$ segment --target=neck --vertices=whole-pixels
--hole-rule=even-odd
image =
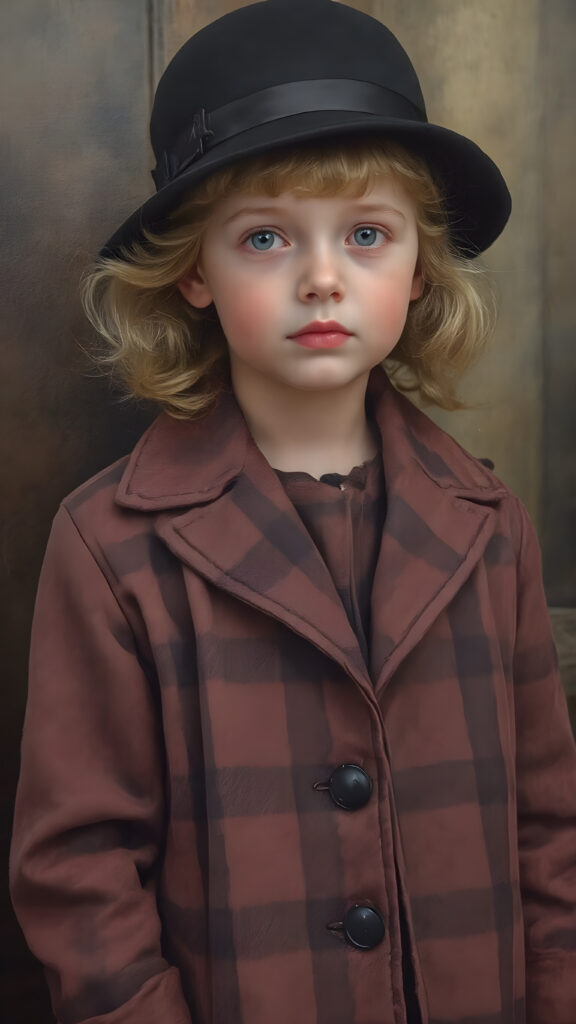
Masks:
[[[251,379],[248,386],[241,376],[231,373],[235,395],[256,444],[272,467],[284,471],[305,471],[318,478],[325,473],[347,474],[352,467],[373,458],[379,448],[366,418],[365,401],[368,374],[340,388],[318,391],[297,389],[264,379],[260,381]]]

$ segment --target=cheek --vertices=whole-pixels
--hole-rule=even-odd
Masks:
[[[224,332],[233,348],[237,342],[244,346],[257,343],[258,332],[270,324],[274,307],[273,299],[269,289],[239,283],[232,288],[227,287],[214,297],[214,301]]]
[[[410,295],[410,286],[406,287],[405,282],[399,282],[395,285],[388,284],[384,287],[374,288],[369,303],[370,312],[374,317],[378,317],[382,322],[392,324],[404,324],[408,308]]]

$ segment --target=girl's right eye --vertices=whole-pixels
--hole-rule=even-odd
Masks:
[[[280,247],[274,244],[274,239],[282,245],[282,240],[276,232],[269,230],[260,230],[247,236],[244,242],[257,251],[268,251]]]

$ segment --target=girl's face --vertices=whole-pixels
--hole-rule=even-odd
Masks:
[[[178,284],[183,295],[194,307],[203,308],[214,302],[229,348],[233,383],[241,383],[245,394],[264,380],[281,387],[302,390],[326,390],[345,387],[364,376],[392,352],[402,333],[410,302],[422,293],[422,281],[417,266],[418,244],[416,220],[412,202],[398,184],[384,180],[359,199],[348,196],[300,198],[288,192],[276,198],[238,193],[218,202],[206,229],[199,264]],[[330,320],[334,330],[322,331]]]

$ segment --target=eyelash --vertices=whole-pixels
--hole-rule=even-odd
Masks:
[[[264,227],[251,231],[242,238],[241,245],[246,245],[250,239],[259,234],[269,233],[281,239],[279,232],[269,228]],[[383,229],[367,223],[368,224],[361,224],[354,228],[347,237],[358,231],[365,229],[372,229],[381,235],[385,241],[389,241],[391,236],[390,233]],[[277,251],[279,247],[275,247],[271,249],[258,250],[252,247],[251,251],[256,252],[266,252]],[[356,248],[363,249],[374,249],[379,247],[376,243],[375,245],[367,246],[356,245]]]
[[[278,232],[272,230],[267,228],[260,228],[254,231],[251,231],[241,240],[241,244],[244,245],[248,243],[252,238],[260,234],[271,234],[279,238],[281,237]],[[260,252],[265,251],[273,251],[271,250],[259,250],[253,249],[252,251]]]

